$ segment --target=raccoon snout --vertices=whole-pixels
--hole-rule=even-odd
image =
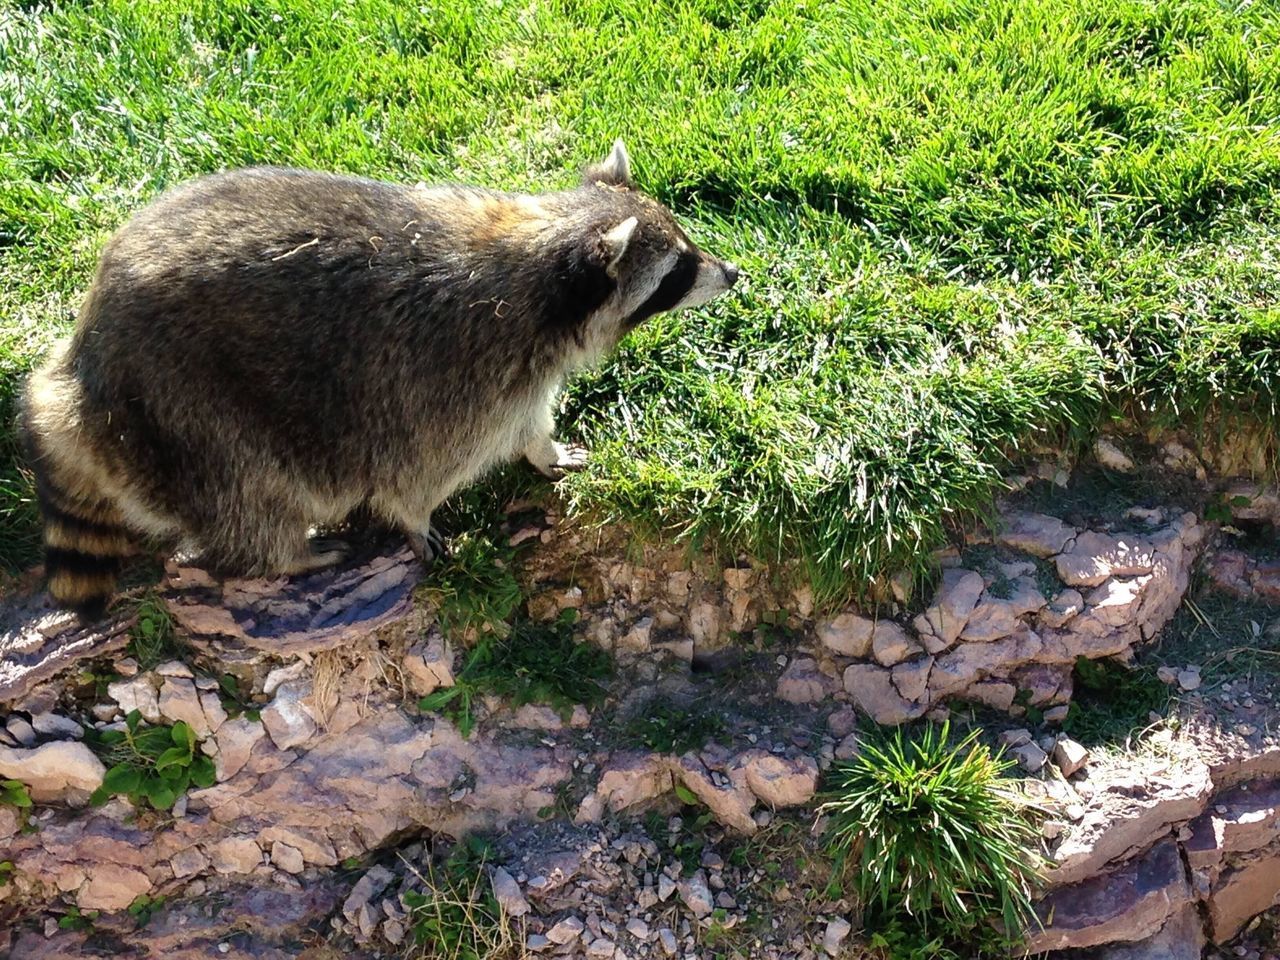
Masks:
[[[739,278],[740,272],[739,267],[735,264],[724,260],[720,265],[728,286],[733,286]]]

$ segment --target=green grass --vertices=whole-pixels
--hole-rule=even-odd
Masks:
[[[861,903],[872,945],[883,947],[894,960],[927,956],[940,958],[1012,955],[1032,918],[1031,894],[1039,866],[1031,849],[1035,834],[1006,776],[1013,762],[994,757],[975,731],[953,743],[946,724],[905,736],[901,728],[879,742],[865,743],[858,757],[833,768],[829,795],[819,811],[829,815],[828,838],[833,854],[843,863]]]
[[[1280,7],[1199,0],[776,0],[562,0],[545,4],[310,0],[107,3],[6,6],[0,19],[0,420],[8,422],[21,376],[70,322],[105,237],[141,203],[172,182],[223,166],[275,161],[412,180],[451,178],[510,188],[564,187],[619,134],[628,140],[641,186],[672,206],[706,247],[741,264],[749,277],[734,294],[703,310],[658,320],[633,335],[610,365],[576,382],[566,403],[565,433],[591,442],[597,455],[567,489],[577,509],[771,559],[799,559],[822,600],[856,591],[873,572],[919,565],[956,516],[985,509],[1008,454],[1030,439],[1083,438],[1115,411],[1196,421],[1227,410],[1274,421],[1280,332],[1280,124]],[[0,562],[29,563],[35,543],[30,488],[8,429],[0,429]]]

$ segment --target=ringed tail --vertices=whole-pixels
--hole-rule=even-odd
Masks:
[[[74,495],[57,482],[57,463],[34,427],[30,409],[23,403],[20,430],[29,464],[35,475],[38,504],[43,520],[44,561],[49,593],[58,606],[72,610],[86,623],[102,619],[114,593],[125,559],[134,553],[133,543],[114,504],[103,497]]]

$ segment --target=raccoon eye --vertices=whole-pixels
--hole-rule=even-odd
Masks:
[[[696,281],[698,271],[699,257],[691,251],[685,251],[678,256],[670,269],[650,296],[628,319],[629,324],[635,325],[656,314],[672,309],[686,296]]]

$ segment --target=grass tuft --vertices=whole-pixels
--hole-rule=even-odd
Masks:
[[[894,958],[912,956],[911,950],[931,949],[942,956],[1007,955],[1032,919],[1031,894],[1039,865],[1032,851],[1036,836],[1005,774],[1013,763],[993,757],[974,731],[953,745],[946,723],[906,737],[901,729],[878,743],[865,743],[856,759],[833,767],[829,797],[819,810],[830,817],[828,837],[833,854],[841,859],[863,906],[866,925],[874,944],[887,948]]]

